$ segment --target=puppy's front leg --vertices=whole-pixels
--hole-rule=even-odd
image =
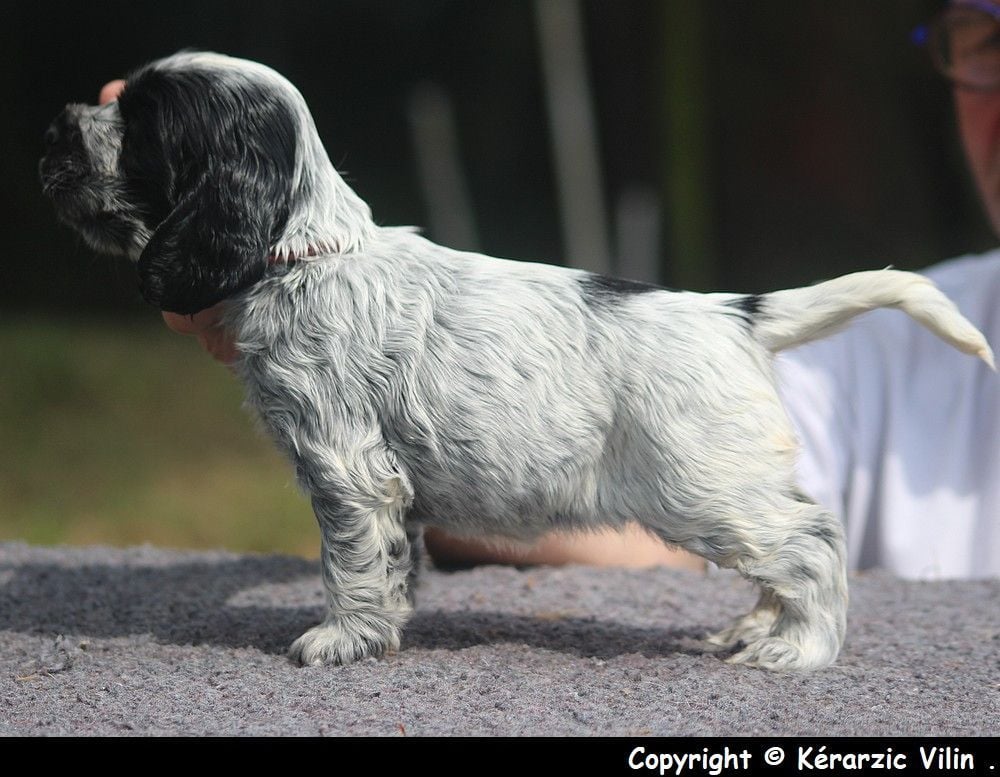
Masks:
[[[367,656],[379,657],[399,647],[401,631],[413,608],[408,594],[408,581],[414,562],[404,520],[408,491],[401,477],[389,477],[376,488],[373,479],[365,478],[368,487],[340,487],[337,495],[314,492],[312,502],[322,535],[322,573],[327,602],[327,613],[323,622],[305,633],[292,644],[288,655],[301,664],[346,664]]]

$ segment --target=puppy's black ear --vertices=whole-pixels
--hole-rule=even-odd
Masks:
[[[138,267],[141,293],[148,302],[162,310],[190,315],[256,283],[266,271],[269,251],[287,217],[287,193],[279,191],[279,181],[258,179],[229,170],[204,172],[179,198],[174,208],[157,228],[139,258]]]
[[[162,310],[186,314],[197,312],[251,286],[265,274],[270,249],[280,239],[288,220],[297,141],[297,119],[277,84],[251,71],[212,65],[207,56],[208,65],[194,61],[168,67],[155,63],[131,74],[118,103],[124,126],[120,164],[131,195],[139,202],[152,235],[138,259],[140,289],[146,300]]]

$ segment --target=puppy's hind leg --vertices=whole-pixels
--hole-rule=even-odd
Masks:
[[[845,637],[848,596],[846,576],[846,551],[841,523],[829,512],[800,496],[779,499],[769,513],[759,516],[758,528],[736,561],[736,569],[762,587],[762,597],[757,609],[737,624],[738,639],[746,645],[728,661],[777,670],[808,670],[827,666],[836,659]],[[768,631],[763,628],[769,619],[773,622]]]
[[[728,627],[707,637],[706,641],[715,646],[723,648],[731,648],[741,642],[747,644],[758,640],[769,635],[772,628],[780,613],[780,604],[771,591],[763,590],[753,610],[739,618]]]
[[[716,501],[705,506],[706,516],[696,521],[700,534],[679,540],[661,534],[664,538],[725,567],[734,567],[760,587],[761,594],[755,609],[707,640],[712,644],[725,647],[744,646],[727,661],[776,670],[804,670],[820,668],[834,662],[843,641],[846,627],[847,593],[844,538],[840,523],[833,515],[797,494],[776,497],[757,494],[756,504],[748,504],[746,492],[737,499]]]

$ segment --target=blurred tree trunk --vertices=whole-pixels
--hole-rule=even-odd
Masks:
[[[682,288],[701,291],[713,289],[718,281],[713,200],[710,137],[710,98],[708,92],[706,26],[710,5],[700,0],[669,0],[661,4],[662,46],[662,175],[666,214],[664,219],[667,256],[666,276],[670,284]]]
[[[534,4],[546,98],[548,105],[551,142],[559,193],[565,260],[567,265],[603,274],[611,273],[612,264],[598,148],[597,129],[586,63],[586,54],[579,0],[535,0]]]

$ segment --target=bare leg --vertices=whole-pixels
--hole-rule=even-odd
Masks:
[[[492,563],[530,565],[539,564],[551,565],[586,564],[597,566],[617,566],[631,568],[647,568],[660,565],[701,571],[706,567],[703,560],[682,550],[669,547],[660,540],[635,524],[631,524],[622,530],[605,529],[588,532],[553,532],[530,544],[520,544],[509,541],[475,537],[457,537],[435,528],[428,527],[425,536],[428,552],[435,562],[441,565],[461,567]]]

